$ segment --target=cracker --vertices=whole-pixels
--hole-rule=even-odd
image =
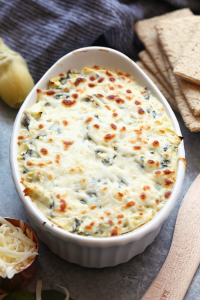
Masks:
[[[157,67],[163,75],[163,77],[168,81],[169,85],[170,83],[167,71],[159,48],[159,44],[157,34],[155,27],[155,26],[159,20],[163,20],[177,18],[194,15],[193,14],[188,8],[185,9],[177,10],[173,12],[165,14],[161,16],[136,22],[134,27],[137,34],[140,39],[143,43],[153,59]]]
[[[164,61],[168,76],[170,83],[171,83],[170,77],[170,73],[171,67],[169,62],[161,46],[160,45],[160,50],[162,54]]]
[[[176,103],[174,99],[167,90],[160,82],[154,74],[149,70],[146,67],[141,61],[136,61],[137,64],[146,74],[154,83],[158,88],[160,91],[164,96],[169,103],[172,108],[177,111],[178,111],[178,109]]]
[[[200,131],[200,117],[194,116],[191,111],[183,94],[180,89],[179,85],[175,76],[172,69],[169,69],[170,80],[173,88],[174,90],[175,97],[177,104],[179,110],[182,116],[184,122],[186,126],[191,132],[195,132]]]
[[[159,40],[173,70],[179,58],[182,53],[184,48],[187,44],[199,23],[200,23],[200,16],[194,16],[180,19],[171,20],[159,21],[156,26],[157,31]],[[185,80],[177,78],[178,82],[185,97],[192,113],[196,116],[200,116],[200,87],[194,83],[186,82]]]
[[[165,79],[158,69],[148,52],[149,51],[144,50],[139,53],[139,57],[143,63],[154,75],[161,83],[165,88],[166,89],[168,90],[172,97],[173,95],[173,91],[171,87],[167,81]]]
[[[174,74],[199,85],[200,85],[200,24],[192,36],[190,41],[185,47],[182,54],[179,59],[174,69]]]

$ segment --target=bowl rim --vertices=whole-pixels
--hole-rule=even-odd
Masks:
[[[113,53],[118,56],[119,59],[128,61],[136,71],[144,80],[148,85],[152,91],[156,93],[156,97],[164,106],[166,111],[174,126],[176,133],[181,136],[180,128],[176,117],[169,104],[153,82],[151,80],[140,68],[135,62],[121,52],[110,48],[94,46],[77,49],[63,56],[56,62],[53,65],[42,77],[33,88],[25,100],[16,117],[13,127],[10,143],[10,163],[13,181],[20,199],[29,215],[35,220],[39,227],[46,231],[63,240],[70,241],[80,245],[89,246],[104,247],[122,245],[139,240],[153,231],[155,231],[167,218],[173,209],[177,199],[180,194],[185,172],[185,168],[184,164],[180,159],[178,162],[176,182],[175,183],[170,197],[162,209],[148,222],[133,231],[126,234],[113,237],[93,237],[76,235],[58,227],[58,226],[46,218],[31,200],[29,196],[24,196],[23,191],[24,187],[20,182],[18,167],[16,167],[17,161],[17,156],[15,150],[18,134],[17,125],[20,121],[21,117],[26,105],[32,98],[35,92],[43,82],[45,78],[53,69],[57,65],[62,65],[63,61],[70,59],[70,56],[84,52],[93,51],[104,51],[104,53]],[[185,158],[184,144],[182,140],[179,146],[178,153],[179,158]]]

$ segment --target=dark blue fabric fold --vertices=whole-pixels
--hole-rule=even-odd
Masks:
[[[136,20],[164,13],[173,9],[173,5],[184,7],[189,4],[189,0],[168,0],[169,4],[164,1],[147,1],[143,0],[126,3],[122,3],[117,0],[56,0],[52,1],[34,0],[0,0],[0,35],[6,44],[16,51],[21,53],[26,60],[28,64],[35,81],[37,81],[54,62],[67,53],[78,48],[91,45],[102,35],[104,35],[107,45],[120,51],[131,57],[135,56],[137,52],[137,48],[134,44],[134,32],[133,25]],[[198,0],[192,0],[192,5],[198,8]]]

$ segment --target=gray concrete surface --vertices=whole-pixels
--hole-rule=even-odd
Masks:
[[[141,254],[131,259],[129,262],[113,267],[101,269],[87,269],[63,260],[49,250],[46,245],[40,241],[40,251],[39,264],[36,276],[26,289],[32,292],[36,290],[35,289],[37,279],[43,279],[43,289],[48,289],[53,287],[57,284],[65,286],[68,288],[71,297],[75,300],[139,300],[158,273],[167,256],[171,242],[177,213],[182,200],[186,192],[193,181],[200,171],[200,133],[191,133],[185,126],[179,114],[176,115],[180,124],[185,143],[186,155],[188,166],[181,194],[173,211],[163,225],[160,233],[152,244]],[[28,223],[26,214],[17,194],[12,180],[9,162],[9,146],[13,123],[17,113],[17,111],[10,108],[0,100],[0,215],[6,217],[12,217],[22,219]],[[185,300],[200,300],[200,268],[198,268],[190,287],[186,295]]]

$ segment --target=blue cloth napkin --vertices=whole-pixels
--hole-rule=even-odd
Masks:
[[[98,38],[103,35],[106,45],[122,52],[132,58],[136,57],[138,50],[137,39],[134,43],[134,31],[133,24],[137,20],[162,14],[177,8],[190,7],[195,11],[200,11],[200,4],[199,0],[176,0],[150,1],[146,0],[134,1],[122,1],[127,3],[122,3],[117,0],[51,0],[47,1],[41,0],[0,0],[0,35],[6,44],[16,51],[21,53],[29,65],[30,71],[36,83],[49,67],[61,57],[67,53],[78,48],[93,45],[97,39],[96,46],[99,42]]]

